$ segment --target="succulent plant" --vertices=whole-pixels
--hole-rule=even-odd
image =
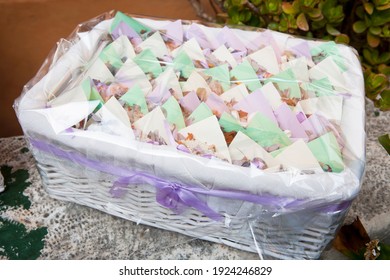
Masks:
[[[359,52],[364,73],[367,97],[371,99],[380,110],[390,110],[390,0],[293,0],[289,1],[275,0],[209,0],[214,3],[214,7],[221,7],[216,19],[222,20],[229,24],[241,24],[265,28],[301,36],[335,41],[339,43],[349,44]]]

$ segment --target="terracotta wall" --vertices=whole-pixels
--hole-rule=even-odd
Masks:
[[[12,107],[13,102],[20,94],[23,87],[35,74],[47,55],[59,38],[68,36],[78,23],[85,21],[100,14],[113,9],[135,14],[172,18],[191,19],[196,19],[196,15],[188,0],[57,0],[0,0],[0,56],[1,60],[0,67],[0,137],[21,135],[22,132]]]

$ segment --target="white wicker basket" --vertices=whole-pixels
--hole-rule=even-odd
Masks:
[[[61,43],[36,76],[26,87],[20,99],[16,101],[15,108],[26,137],[30,143],[46,190],[52,197],[91,207],[128,220],[177,232],[194,237],[224,244],[247,251],[256,252],[264,259],[317,259],[334,237],[346,214],[351,202],[359,192],[365,161],[364,102],[364,84],[359,62],[353,50],[344,45],[337,46],[348,64],[349,72],[343,74],[348,92],[342,107],[342,118],[339,124],[341,134],[345,137],[345,170],[339,173],[333,172],[311,173],[296,169],[285,172],[268,173],[235,166],[222,161],[215,161],[181,152],[175,148],[148,144],[105,133],[96,134],[92,131],[66,132],[70,126],[54,129],[56,119],[46,114],[48,97],[78,80],[73,78],[94,58],[90,55],[99,49],[107,34],[113,14],[106,14],[79,27],[70,39]],[[195,209],[191,203],[184,203],[185,211],[178,213],[158,202],[159,190],[155,184],[128,182],[124,193],[120,196],[111,195],[113,186],[123,175],[89,167],[90,160],[109,166],[119,166],[127,169],[129,173],[142,171],[166,182],[175,182],[188,185],[193,199],[204,205]],[[303,39],[274,33],[283,46],[293,43],[302,43]],[[247,41],[257,34],[252,31],[236,30],[237,35],[245,37]],[[159,29],[167,23],[148,19],[141,19]],[[220,219],[214,219],[201,210],[202,207],[213,211]],[[282,203],[263,203],[267,194],[269,200],[288,199]],[[49,145],[47,149],[34,145],[34,141],[41,141]],[[219,28],[209,28],[211,38]],[[228,195],[210,195],[210,190],[213,194],[224,192]],[[73,160],[76,152],[82,160]],[[313,46],[319,43],[312,41]],[[240,199],[247,196],[251,199]],[[80,58],[80,53],[86,56]],[[341,91],[340,96],[346,95]]]
[[[177,214],[156,202],[156,187],[144,184],[128,186],[129,190],[124,196],[115,199],[109,194],[114,181],[91,179],[98,176],[81,177],[85,167],[76,165],[72,162],[65,163],[64,159],[56,158],[33,147],[32,148],[45,189],[51,197],[61,200],[72,202],[94,208],[115,216],[135,222],[176,232],[201,239],[219,243],[243,250],[258,253],[261,259],[318,259],[323,251],[332,241],[348,210],[350,202],[342,203],[334,202],[333,206],[329,208],[325,205],[311,209],[287,212],[267,211],[262,206],[247,202],[238,216],[234,213],[220,213],[225,217],[221,222],[213,220],[193,208],[188,208],[183,214]],[[217,204],[233,203],[232,201],[217,197]],[[57,165],[61,162],[61,168]]]

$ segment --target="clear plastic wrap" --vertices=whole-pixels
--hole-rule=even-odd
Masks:
[[[153,19],[110,12],[80,25],[68,39],[60,41],[35,77],[26,85],[20,98],[15,101],[15,109],[25,135],[31,145],[47,191],[55,197],[90,206],[124,218],[259,253],[260,258],[317,258],[332,239],[352,201],[359,192],[365,165],[364,88],[361,66],[354,50],[347,46],[328,42],[309,40],[267,30],[237,29],[190,21]]]

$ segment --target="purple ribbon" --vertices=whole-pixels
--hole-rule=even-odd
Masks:
[[[133,171],[122,167],[104,163],[100,161],[90,159],[78,152],[74,151],[65,151],[53,145],[43,141],[30,139],[30,142],[33,147],[44,152],[53,154],[54,156],[69,160],[91,169],[109,174],[118,177],[110,190],[110,194],[114,197],[122,197],[128,189],[128,185],[146,184],[154,186],[157,190],[156,195],[156,201],[163,206],[168,208],[176,213],[180,213],[187,207],[193,207],[211,219],[218,221],[222,219],[222,215],[209,208],[205,202],[200,199],[197,195],[213,196],[223,198],[246,201],[262,205],[276,211],[281,209],[294,211],[310,209],[325,212],[334,212],[348,209],[352,201],[341,201],[332,203],[322,200],[307,200],[276,196],[264,194],[262,195],[257,195],[240,191],[226,190],[210,190],[168,181],[143,172]]]

